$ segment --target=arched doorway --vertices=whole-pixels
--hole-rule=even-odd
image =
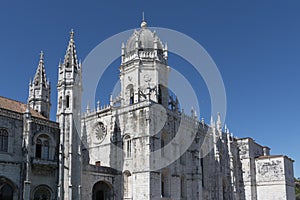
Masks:
[[[12,185],[9,180],[5,179],[7,178],[2,177],[1,179],[0,177],[0,199],[3,200],[13,200],[14,190],[13,186]]]
[[[111,186],[107,184],[107,183],[103,181],[100,181],[96,183],[93,187],[93,192],[92,190],[93,195],[92,196],[92,200],[111,200],[112,198],[112,191]]]
[[[39,186],[35,189],[34,194],[34,200],[51,200],[51,192],[49,188],[47,187],[49,186],[42,185],[40,186]]]

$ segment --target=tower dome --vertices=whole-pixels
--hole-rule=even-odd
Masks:
[[[125,49],[125,55],[129,55],[133,53],[137,50],[153,50],[157,49],[159,50],[163,50],[163,46],[155,31],[152,32],[151,30],[147,28],[147,24],[144,20],[141,24],[141,28],[139,30],[135,30],[134,32],[129,38],[126,44]]]

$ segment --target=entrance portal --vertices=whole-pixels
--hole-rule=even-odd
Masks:
[[[13,200],[13,194],[14,190],[10,183],[9,182],[6,178],[0,178],[0,199],[3,200]]]
[[[96,183],[93,187],[93,191],[92,200],[111,200],[112,198],[112,191],[111,186],[106,183],[107,182],[100,181]]]

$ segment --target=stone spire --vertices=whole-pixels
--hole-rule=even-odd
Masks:
[[[81,135],[80,131],[81,129],[81,123],[80,118],[82,90],[81,63],[78,62],[74,38],[74,31],[71,29],[70,37],[63,62],[59,64],[59,68],[57,88],[58,105],[57,110],[57,122],[59,123],[60,129],[59,169],[58,192],[58,199],[63,200],[68,199],[79,200],[79,196],[81,181],[81,166],[73,163],[80,163],[81,157],[80,149]]]
[[[39,62],[33,82],[35,85],[40,84],[44,85],[45,86],[47,85],[48,81],[46,77],[45,69],[44,64],[44,54],[42,50],[40,53],[40,58]]]
[[[59,62],[59,68],[58,85],[60,85],[64,82],[73,82],[77,77],[78,79],[77,83],[81,83],[81,63],[79,62],[78,61],[77,55],[74,38],[74,32],[72,28],[70,32],[70,37],[66,51],[63,62]]]
[[[76,50],[74,38],[74,33],[73,29],[71,29],[70,34],[69,44],[68,45],[64,59],[63,64],[66,68],[73,68],[73,66],[76,70],[78,67],[78,62]]]
[[[50,105],[51,107],[50,98],[50,84],[49,80],[47,80],[44,63],[44,54],[41,50],[39,62],[33,81],[30,80],[29,89],[29,93],[28,102],[31,108],[35,110],[44,116],[44,117],[49,118],[50,112]]]

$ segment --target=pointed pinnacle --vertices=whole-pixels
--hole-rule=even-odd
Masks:
[[[26,113],[30,113],[30,106],[29,101],[26,106],[25,114]]]
[[[73,27],[70,32],[70,39],[74,39],[74,32]]]
[[[42,50],[40,53],[40,61],[43,61],[44,59],[44,52]]]
[[[221,123],[221,116],[219,112],[218,111],[217,122]]]

